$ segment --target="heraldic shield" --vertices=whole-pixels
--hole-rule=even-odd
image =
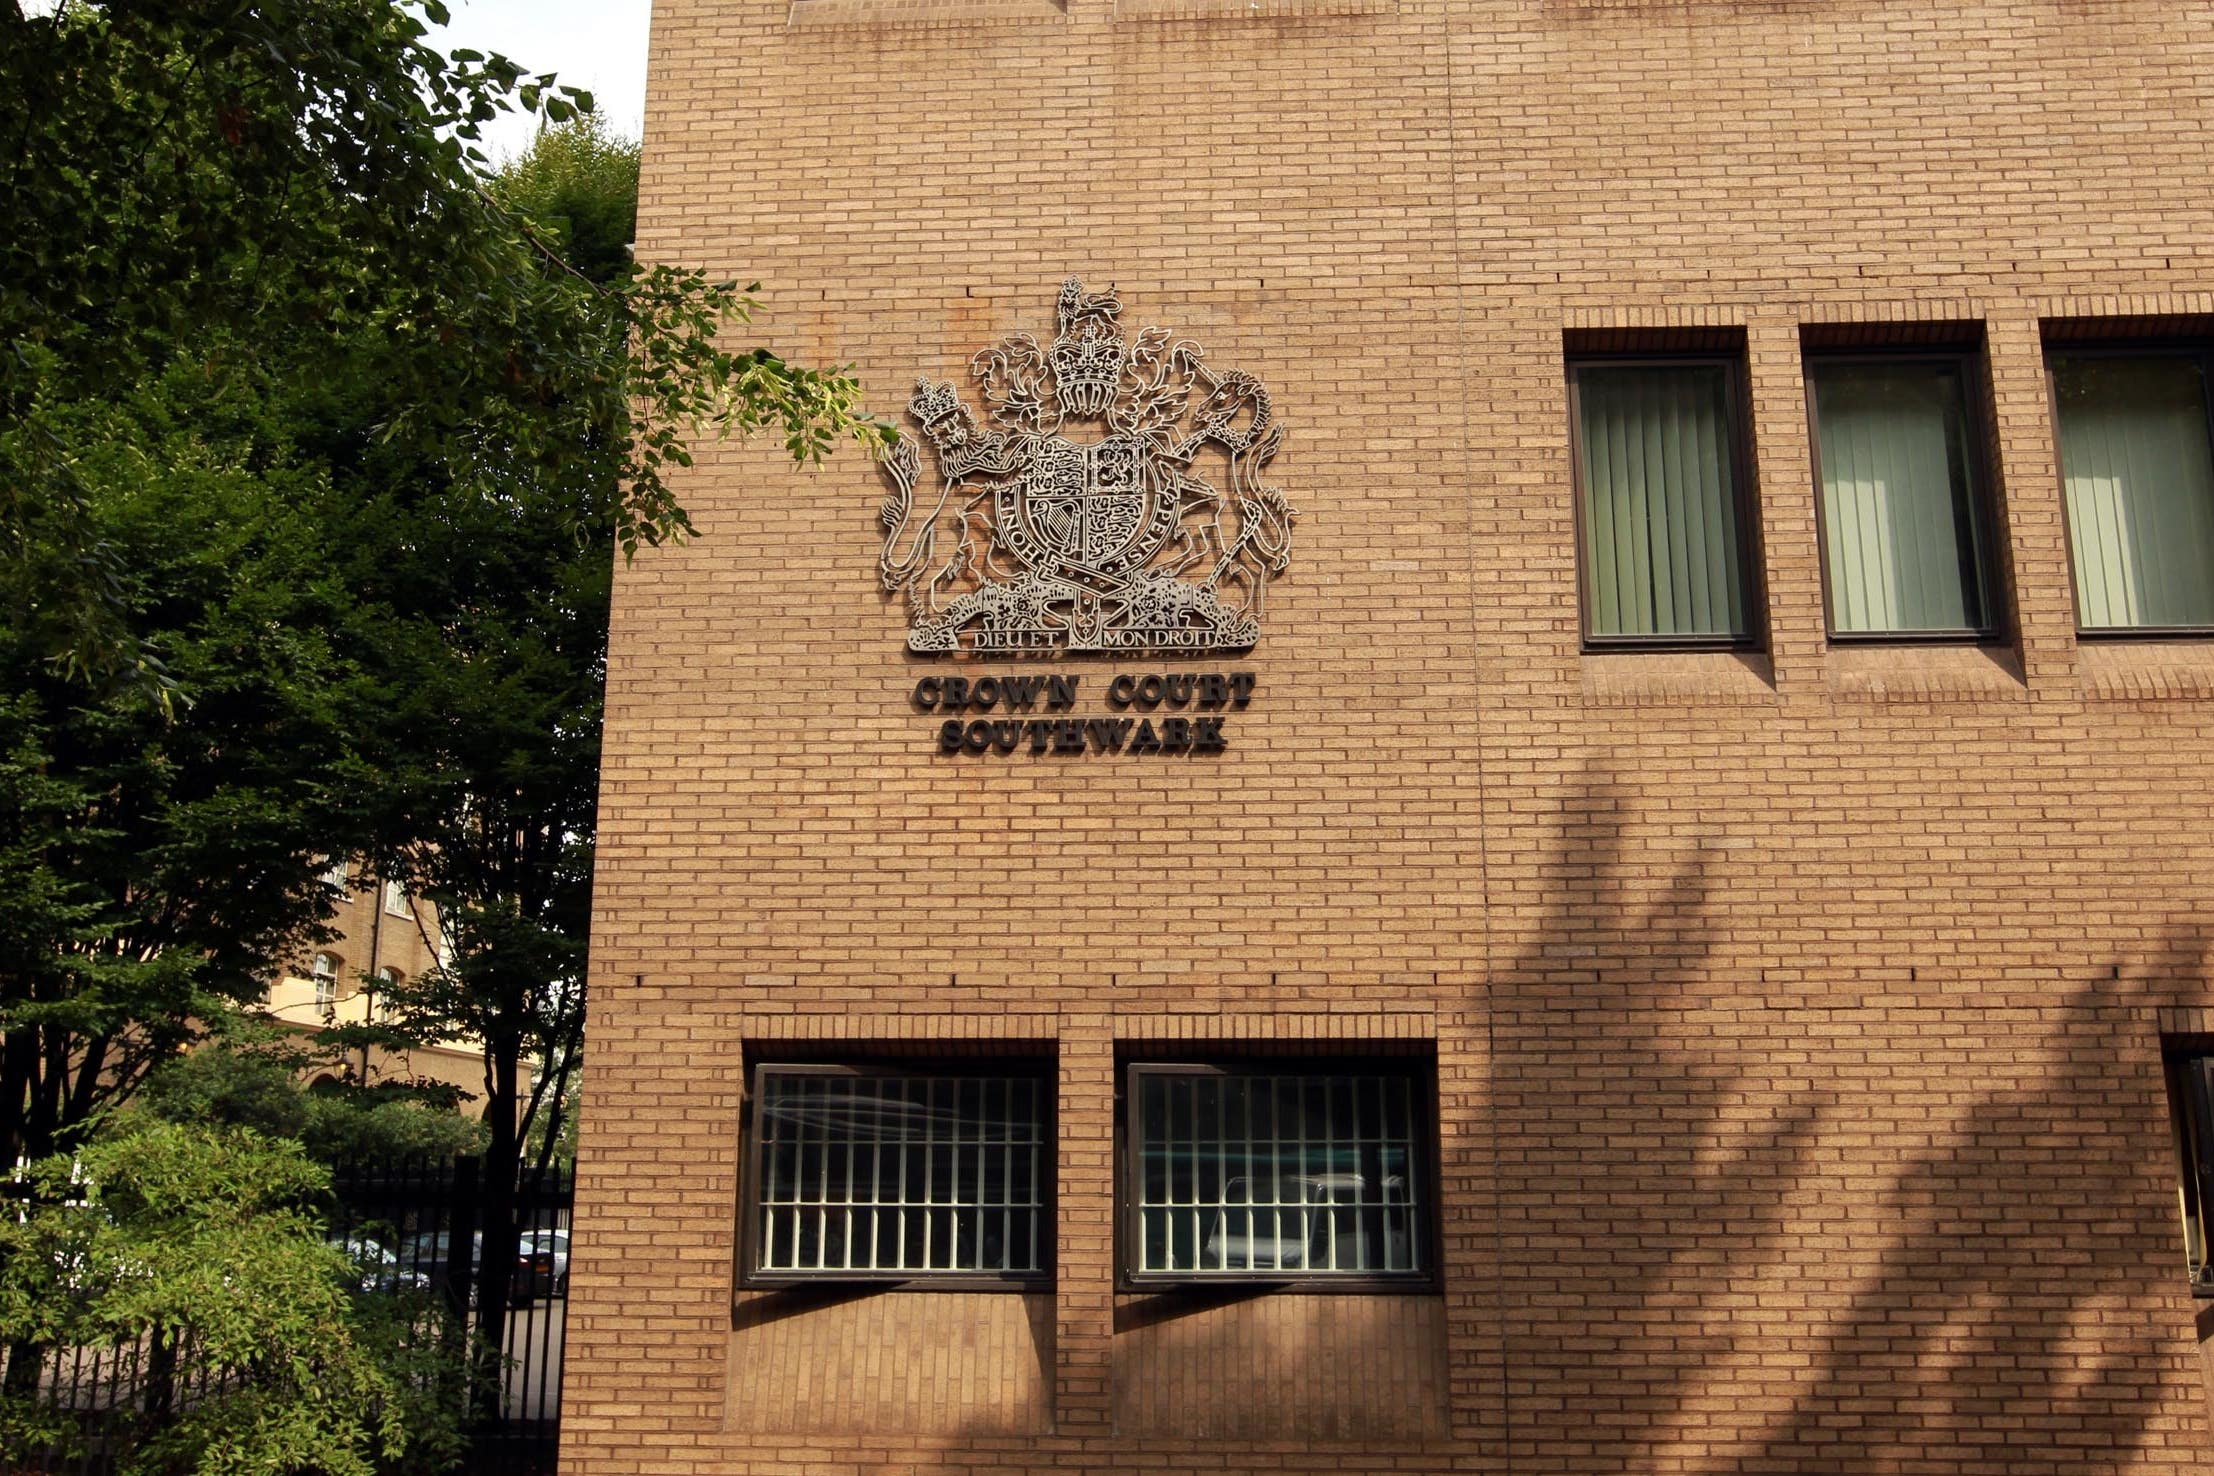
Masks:
[[[1199,347],[1153,327],[1125,340],[1116,293],[1087,294],[1073,277],[1060,293],[1058,335],[1048,349],[1019,333],[977,354],[970,364],[989,420],[976,416],[950,383],[919,380],[908,410],[935,454],[938,488],[925,505],[921,448],[904,432],[884,458],[893,490],[880,511],[886,535],[879,571],[886,590],[904,595],[910,619],[908,646],[917,652],[1240,651],[1257,641],[1263,588],[1287,566],[1293,510],[1259,477],[1283,439],[1268,395],[1251,374],[1210,370]]]

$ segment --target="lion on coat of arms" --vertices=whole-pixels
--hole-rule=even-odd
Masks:
[[[879,564],[883,587],[904,595],[910,616],[909,648],[917,652],[1214,651],[1245,649],[1257,641],[1263,588],[1287,566],[1293,511],[1260,477],[1283,440],[1266,389],[1249,373],[1211,370],[1198,346],[1152,326],[1125,340],[1116,291],[1089,295],[1073,276],[1059,294],[1058,335],[1048,348],[1020,332],[978,353],[970,363],[990,424],[963,403],[952,383],[919,379],[908,409],[933,450],[940,487],[923,512],[921,451],[903,432],[883,458],[893,489],[880,510],[886,537]],[[1200,471],[1209,462],[1221,467],[1219,487]]]

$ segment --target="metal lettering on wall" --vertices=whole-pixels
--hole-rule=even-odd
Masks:
[[[904,432],[884,459],[893,488],[879,512],[886,532],[879,568],[885,590],[904,594],[910,620],[907,646],[915,652],[1044,656],[1061,651],[1198,653],[1243,650],[1257,641],[1263,589],[1288,563],[1293,509],[1260,478],[1284,436],[1264,386],[1250,374],[1208,368],[1198,345],[1152,326],[1125,340],[1115,291],[1089,295],[1072,276],[1059,295],[1058,335],[1048,349],[1019,332],[980,352],[970,362],[990,424],[963,403],[953,383],[919,379],[908,410],[932,446],[938,475],[934,498],[925,489],[918,443]],[[1220,487],[1202,472],[1220,466]]]
[[[913,705],[925,712],[945,714],[937,731],[938,752],[948,755],[1037,755],[1132,754],[1171,757],[1219,754],[1227,749],[1226,714],[1246,708],[1258,683],[1255,673],[1239,672],[1119,674],[1104,682],[1106,713],[1093,715],[1078,711],[1082,675],[923,676],[912,691]]]

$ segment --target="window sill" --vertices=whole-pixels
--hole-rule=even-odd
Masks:
[[[1832,645],[1823,664],[1830,696],[1840,701],[1875,703],[1987,702],[2027,700],[2028,689],[2011,647],[1949,643],[1925,645],[1877,644]]]
[[[1438,1278],[1427,1275],[1339,1275],[1304,1277],[1296,1275],[1247,1274],[1195,1275],[1178,1273],[1138,1276],[1125,1273],[1116,1284],[1117,1296],[1148,1308],[1217,1303],[1275,1294],[1436,1296],[1443,1292]]]
[[[1398,0],[1114,0],[1113,18],[1117,21],[1148,21],[1272,19],[1392,14],[1399,9]]]
[[[831,1272],[801,1276],[747,1275],[739,1284],[740,1294],[820,1291],[826,1295],[843,1294],[857,1295],[881,1292],[956,1292],[1051,1293],[1055,1286],[1052,1276],[1019,1277],[953,1273],[929,1276]]]
[[[2080,693],[2088,700],[2125,701],[2214,701],[2214,641],[2203,637],[2148,640],[2136,638],[2082,637],[2078,645],[2078,680]]]
[[[924,28],[1000,23],[1066,23],[1067,13],[1053,0],[793,0],[787,19],[787,32]]]
[[[1691,651],[1611,648],[1585,651],[1581,659],[1582,696],[1587,704],[1597,706],[1669,706],[1758,705],[1777,701],[1771,663],[1764,653],[1735,650]]]

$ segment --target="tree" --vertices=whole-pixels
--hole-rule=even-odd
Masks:
[[[179,0],[71,0],[37,15],[4,0],[0,20],[0,189],[11,215],[0,240],[0,813],[0,1165],[83,1142],[87,1127],[312,939],[335,899],[317,878],[329,856],[376,850],[406,860],[465,945],[422,1009],[479,1029],[489,1048],[494,1159],[513,1165],[516,1062],[576,1030],[609,558],[689,530],[665,478],[695,435],[772,430],[799,459],[819,457],[843,434],[877,439],[852,380],[723,343],[752,307],[747,289],[668,265],[638,271],[613,258],[581,196],[562,225],[522,179],[496,189],[475,131],[504,107],[565,120],[583,100],[499,57],[440,53],[423,42],[436,0],[276,0],[216,9]],[[11,1382],[36,1366],[21,1343],[9,1349]],[[496,1349],[501,1292],[484,1298]],[[496,1253],[513,1216],[489,1216]]]
[[[84,498],[84,527],[119,558],[114,605],[134,633],[159,644],[191,703],[180,715],[134,683],[89,690],[50,659],[37,610],[0,608],[0,662],[10,676],[0,701],[0,1165],[53,1152],[99,1110],[126,1097],[205,1023],[259,997],[275,965],[309,938],[332,899],[317,875],[325,857],[365,833],[351,712],[369,697],[362,668],[335,640],[349,597],[333,576],[317,511],[328,485],[268,414],[267,387],[218,340],[118,402],[81,402],[50,414],[44,431],[67,452]]]
[[[0,242],[0,576],[0,918],[0,1159],[60,1142],[312,933],[333,899],[314,879],[324,857],[365,841],[358,800],[407,767],[407,727],[365,733],[361,717],[393,705],[323,633],[360,626],[349,607],[385,603],[424,620],[469,625],[479,595],[455,574],[395,595],[391,570],[333,555],[333,535],[409,550],[408,572],[435,571],[459,539],[505,534],[520,492],[545,536],[634,551],[688,527],[663,478],[694,434],[774,428],[797,457],[819,456],[843,433],[870,434],[851,381],[719,342],[751,305],[740,288],[666,265],[595,281],[562,258],[559,235],[495,193],[474,130],[504,107],[567,117],[581,100],[499,57],[444,56],[423,43],[432,0],[266,0],[253,6],[69,3],[39,16],[10,0],[0,10],[0,178],[12,212]]]
[[[513,1206],[520,1175],[544,1173],[564,1140],[570,1082],[581,1052],[612,553],[624,530],[620,429],[597,419],[605,407],[549,404],[546,414],[576,417],[572,453],[549,463],[489,439],[478,453],[498,468],[502,496],[476,496],[471,472],[419,465],[406,480],[423,492],[410,514],[419,532],[391,538],[406,523],[388,519],[354,544],[377,568],[360,568],[353,583],[381,591],[364,609],[360,648],[375,651],[397,700],[384,725],[391,759],[378,866],[436,904],[450,961],[383,994],[403,1044],[467,1035],[483,1043],[484,1194],[479,1209],[487,1266],[511,1263],[518,1236]],[[627,249],[634,225],[638,148],[583,120],[541,133],[534,148],[490,183],[491,194],[611,295],[636,278]],[[477,1311],[484,1346],[502,1346],[506,1279],[486,1278]],[[613,311],[601,320],[606,354],[620,358],[631,325]]]
[[[128,561],[92,527],[87,491],[51,417],[78,400],[111,400],[212,332],[279,349],[371,338],[387,346],[378,363],[393,413],[377,434],[451,452],[488,435],[549,466],[562,461],[578,417],[608,431],[625,477],[615,525],[626,549],[683,531],[687,523],[662,478],[695,425],[779,429],[796,456],[817,456],[857,422],[851,379],[798,368],[764,351],[728,352],[715,335],[751,307],[736,286],[667,266],[595,284],[486,189],[479,125],[517,106],[561,122],[589,99],[500,57],[428,47],[424,21],[447,19],[438,0],[279,0],[213,9],[184,0],[68,1],[39,16],[8,0],[0,18],[0,195],[11,207],[0,241],[0,422],[16,428],[0,455],[0,591],[43,637],[42,657],[82,680],[132,679],[165,702],[176,685],[119,598]],[[608,321],[624,327],[627,352],[608,357]],[[543,416],[549,402],[575,407],[576,417]]]
[[[364,1298],[343,1249],[326,1244],[312,1205],[330,1181],[299,1147],[243,1128],[199,1128],[125,1112],[81,1145],[76,1156],[45,1159],[32,1170],[33,1209],[0,1219],[0,1336],[25,1344],[137,1349],[115,1365],[130,1386],[116,1409],[143,1411],[125,1440],[126,1470],[145,1473],[227,1473],[252,1470],[371,1476],[407,1455],[451,1452],[455,1422],[451,1388],[409,1354],[420,1306],[395,1317],[389,1297]],[[0,1456],[13,1464],[62,1431],[51,1413],[19,1393],[0,1403]]]
[[[485,1135],[482,1123],[457,1111],[452,1095],[397,1083],[363,1087],[332,1081],[304,1088],[301,1077],[318,1059],[316,1051],[281,1038],[244,1043],[218,1042],[172,1060],[149,1077],[141,1100],[145,1111],[163,1120],[213,1128],[247,1127],[269,1138],[295,1141],[316,1161],[326,1166],[411,1159],[442,1159],[483,1150]]]

